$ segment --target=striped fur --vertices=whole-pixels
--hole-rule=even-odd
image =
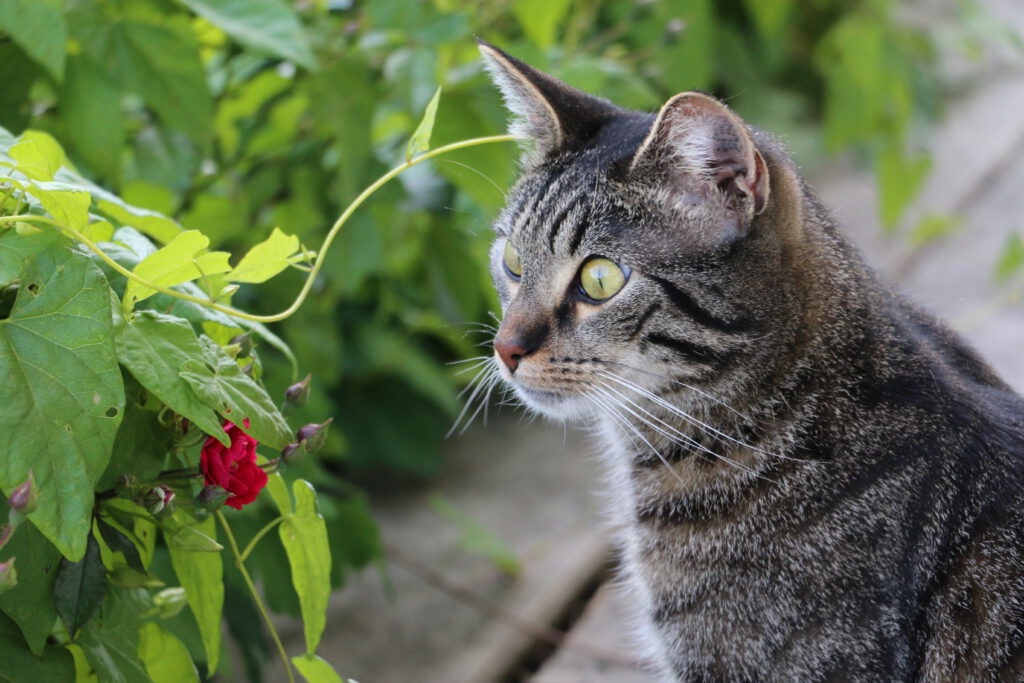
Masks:
[[[504,313],[496,339],[518,343],[524,351],[514,372],[498,361],[494,365],[523,401],[540,413],[595,425],[611,473],[611,511],[620,528],[624,577],[637,605],[643,642],[666,681],[1004,681],[1024,678],[1024,404],[956,334],[882,283],[847,242],[779,145],[706,96],[684,97],[701,111],[656,116],[618,109],[544,76],[543,87],[528,87],[539,75],[493,47],[481,49],[514,111],[533,113],[533,145],[496,226],[491,268]],[[583,262],[598,255],[630,268],[630,279],[617,295],[598,305],[580,298],[577,277]],[[522,279],[510,277],[501,263],[506,241],[519,250]],[[587,125],[564,126],[574,116]]]

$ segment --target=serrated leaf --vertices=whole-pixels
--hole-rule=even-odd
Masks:
[[[41,655],[57,618],[53,602],[53,587],[60,561],[60,553],[30,522],[19,526],[0,553],[0,561],[17,557],[18,584],[15,589],[0,593],[0,609],[16,622],[34,655]],[[6,504],[0,499],[0,519],[7,520]]]
[[[188,650],[180,640],[156,623],[148,622],[143,625],[139,633],[139,642],[138,653],[153,683],[186,683],[190,681],[199,681],[199,676]]]
[[[170,242],[156,252],[144,258],[132,271],[137,276],[162,287],[169,287],[199,278],[202,274],[209,275],[227,272],[231,269],[228,260],[229,255],[225,252],[213,252],[203,253],[209,245],[209,239],[199,231],[189,230],[179,234]],[[126,286],[122,304],[126,311],[131,310],[136,303],[156,293],[157,291],[130,279]]]
[[[49,134],[42,131],[29,129],[22,133],[17,143],[11,147],[8,153],[10,157],[17,162],[17,170],[32,180],[41,181],[52,181],[56,173],[66,162],[65,154],[59,143]]]
[[[302,676],[306,679],[307,683],[346,683],[345,679],[340,676],[329,663],[317,655],[308,653],[303,655],[292,657],[291,660],[293,664]]]
[[[150,679],[138,654],[139,629],[142,623],[141,618],[152,606],[147,590],[142,589],[112,588],[102,607],[100,614],[82,629],[76,641],[82,648],[89,663],[95,671],[99,680],[105,683],[149,683]]]
[[[24,480],[30,467],[33,471],[40,491],[39,505],[29,518],[72,562],[82,558],[86,546],[95,485],[108,462],[124,408],[124,391],[113,345],[109,287],[104,276],[88,257],[69,248],[63,239],[50,232],[25,238],[10,234],[0,235],[0,287],[18,278],[21,286],[10,314],[0,324],[0,406],[0,484],[7,493]]]
[[[24,683],[28,681],[71,681],[75,679],[75,670],[72,656],[66,649],[59,647],[46,647],[39,656],[34,655],[27,646],[13,621],[0,613],[0,653],[3,653],[3,664],[0,668],[0,683]]]
[[[290,258],[300,250],[300,243],[297,236],[284,234],[279,228],[274,228],[271,235],[268,239],[253,246],[242,258],[237,266],[225,278],[231,282],[259,283],[268,280],[288,267]]]
[[[94,536],[90,533],[83,558],[77,562],[70,562],[65,558],[61,560],[54,586],[54,602],[57,612],[68,627],[69,632],[73,635],[91,619],[103,601],[107,588],[106,571],[101,559],[99,545]]]
[[[220,420],[212,408],[204,403],[188,382],[179,375],[180,369],[190,360],[203,358],[205,352],[192,327],[186,320],[154,311],[139,311],[131,322],[120,316],[115,317],[115,341],[120,361],[144,387],[166,404],[174,412],[187,418],[208,434],[229,445]]]
[[[190,609],[196,620],[207,657],[208,671],[212,674],[217,670],[220,651],[220,625],[224,599],[223,567],[221,554],[216,552],[199,552],[187,550],[170,541],[165,530],[173,568],[187,596]],[[211,516],[193,528],[208,537],[216,539],[215,519]]]
[[[31,57],[49,71],[56,81],[62,81],[64,74],[65,46],[67,38],[67,32],[63,6],[61,0],[4,0],[0,5],[0,30],[8,35]]]
[[[212,407],[226,419],[241,427],[245,418],[250,419],[250,426],[248,430],[259,442],[279,450],[292,440],[292,433],[275,403],[267,394],[264,388],[242,372],[235,360],[211,340],[203,335],[199,341],[204,350],[202,359],[191,359],[184,363],[179,374],[189,384],[204,403]]]
[[[294,511],[281,506],[282,501],[276,499],[284,519],[279,528],[279,534],[286,551],[292,572],[292,581],[300,602],[307,653],[311,654],[315,652],[319,644],[325,624],[327,604],[330,593],[331,558],[326,525],[317,508],[315,491],[310,483],[300,479],[294,482],[292,490],[295,498]]]
[[[442,89],[439,85],[426,107],[423,117],[409,141],[406,152],[406,161],[410,161],[414,157],[430,150],[430,141],[435,122],[437,110]]]
[[[279,0],[178,0],[236,40],[256,51],[277,56],[313,70],[317,66],[308,39],[295,10]]]

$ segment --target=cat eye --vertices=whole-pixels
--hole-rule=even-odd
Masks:
[[[504,254],[503,258],[505,267],[509,274],[517,280],[522,276],[522,265],[517,250],[512,246],[511,242],[507,241],[504,250]]]
[[[623,288],[628,278],[628,269],[624,269],[615,263],[605,258],[595,258],[586,262],[580,271],[579,282],[582,293],[591,299],[597,301],[602,301],[610,298]]]

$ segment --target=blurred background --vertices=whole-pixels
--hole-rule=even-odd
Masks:
[[[335,218],[362,189],[404,158],[406,143],[437,86],[442,88],[432,145],[504,132],[506,116],[497,94],[481,72],[474,36],[480,36],[546,72],[618,104],[650,111],[681,90],[702,89],[724,98],[747,120],[779,135],[876,264],[967,331],[1021,389],[1022,279],[1020,172],[1024,8],[1008,0],[897,2],[890,0],[503,0],[485,3],[445,0],[4,0],[0,5],[0,125],[17,134],[29,126],[55,134],[79,170],[134,204],[165,213],[211,237],[212,248],[241,252],[279,227],[315,250]],[[443,439],[463,404],[458,394],[472,376],[451,362],[489,352],[478,323],[492,323],[497,306],[485,267],[491,224],[515,175],[516,146],[506,143],[468,149],[414,168],[376,194],[344,229],[309,300],[299,313],[274,328],[313,375],[313,397],[294,423],[335,420],[324,458],[303,472],[333,497],[326,504],[338,588],[321,652],[339,670],[364,681],[633,680],[619,607],[600,597],[609,540],[596,515],[598,474],[582,437],[558,425],[520,424],[514,410],[447,442]],[[231,665],[223,680],[276,680],[262,626],[228,584]],[[268,536],[253,562],[270,604],[285,624],[297,608],[283,555]],[[234,304],[256,313],[274,313],[291,303],[304,275],[296,271],[235,295]],[[265,380],[274,394],[292,381],[288,360],[268,348],[261,353]],[[582,611],[606,630],[565,644],[562,634]],[[255,505],[249,534],[267,519]],[[191,627],[186,614],[177,628],[187,643]]]

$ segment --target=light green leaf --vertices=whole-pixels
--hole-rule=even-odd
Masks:
[[[939,214],[927,214],[915,225],[910,234],[910,241],[915,247],[919,247],[939,239],[962,229],[962,224],[955,216]]]
[[[74,679],[75,683],[99,683],[98,678],[93,668],[86,657],[85,653],[80,645],[74,643],[70,643],[64,647],[70,652],[74,663]]]
[[[877,182],[879,193],[880,211],[884,228],[891,231],[896,228],[900,217],[908,204],[918,192],[931,167],[931,158],[924,156],[911,158],[904,155],[895,148],[887,148],[879,157],[877,169]]]
[[[558,26],[564,19],[571,4],[571,0],[517,0],[513,5],[513,13],[524,32],[538,47],[545,50],[551,47],[556,42]]]
[[[204,403],[215,408],[220,415],[242,428],[244,418],[250,419],[250,428],[246,430],[260,442],[276,449],[281,449],[293,439],[292,432],[274,402],[267,394],[265,389],[251,378],[244,374],[234,359],[207,337],[202,336],[199,341],[204,350],[203,359],[192,359],[184,363],[179,374],[189,384]]]
[[[188,383],[178,373],[186,362],[203,356],[204,351],[192,327],[186,320],[154,311],[139,311],[130,323],[122,316],[115,314],[115,341],[120,361],[145,388],[162,401],[174,412],[187,418],[208,434],[229,445],[222,423],[213,410],[204,403]]]
[[[87,659],[97,674],[98,679],[104,683],[149,683],[150,679],[138,654],[139,630],[141,626],[141,615],[150,610],[152,605],[147,591],[143,589],[112,588],[103,604],[99,615],[84,626],[75,642],[82,647]]]
[[[15,622],[0,613],[0,653],[3,653],[3,664],[0,668],[0,683],[24,683],[28,681],[72,681],[75,677],[73,658],[66,649],[58,647],[46,647],[38,657],[31,652],[22,638]]]
[[[241,43],[250,47],[257,52],[267,53],[296,63],[309,69],[314,69],[316,64],[308,39],[295,11],[281,0],[178,0]]]
[[[20,290],[8,318],[0,320],[0,403],[0,478],[0,486],[6,494],[23,481],[31,467],[40,491],[39,506],[30,518],[70,561],[77,561],[84,555],[93,503],[93,489],[108,461],[124,408],[124,391],[113,345],[109,287],[104,276],[88,257],[70,249],[64,239],[51,232],[23,238],[9,232],[0,236],[0,287],[19,280]]]
[[[291,569],[293,585],[299,597],[303,622],[307,653],[312,655],[318,646],[325,624],[327,604],[330,592],[331,559],[325,522],[317,510],[316,495],[312,485],[300,479],[292,483],[295,502],[294,512],[283,506],[281,501],[275,498],[284,519],[279,528],[280,537],[286,551]]]
[[[0,5],[0,31],[4,32],[31,57],[49,71],[56,81],[62,81],[64,74],[65,46],[67,39],[67,30],[64,15],[64,9],[61,0],[4,0]]]
[[[181,526],[181,527],[169,534],[165,534],[168,545],[184,551],[195,552],[219,553],[224,547],[215,540],[192,525]]]
[[[292,657],[291,661],[308,683],[345,683],[345,679],[341,678],[330,664],[320,657],[314,654],[308,654]]]
[[[280,510],[282,514],[290,514],[293,510],[291,496],[288,491],[287,486],[279,473],[272,473],[268,478],[266,489],[274,502]]]
[[[43,181],[51,181],[61,166],[67,163],[64,152],[59,143],[49,134],[42,131],[29,129],[22,133],[17,143],[8,151],[9,156],[17,162],[17,170],[32,180]]]
[[[227,252],[213,252],[203,253],[209,244],[208,238],[197,230],[189,230],[179,234],[169,243],[144,259],[131,271],[136,275],[156,285],[168,287],[196,279],[202,274],[209,275],[230,271]],[[157,292],[133,280],[128,280],[123,298],[123,308],[129,312],[136,303]]]
[[[157,624],[152,622],[143,623],[139,636],[138,654],[154,683],[185,683],[189,681],[199,681],[199,676],[188,650],[180,640]]]
[[[26,186],[26,191],[33,195],[58,223],[80,230],[87,226],[89,219],[88,211],[92,197],[88,192],[62,183],[50,182],[36,182]]]
[[[271,235],[268,239],[253,246],[243,257],[239,263],[226,277],[230,281],[234,282],[257,283],[263,282],[273,277],[288,267],[289,259],[300,249],[299,237],[285,234],[279,228],[274,228]]]
[[[1001,253],[996,266],[994,275],[997,282],[1004,282],[1014,274],[1024,268],[1024,239],[1018,234],[1013,234],[1008,239]]]
[[[414,157],[430,150],[430,141],[436,117],[441,92],[441,88],[439,85],[427,105],[422,119],[408,143],[406,153],[406,161],[410,161]]]
[[[106,192],[100,193],[93,191],[93,195],[97,197],[97,206],[99,210],[122,225],[132,227],[146,234],[163,243],[169,243],[182,232],[181,226],[173,220],[157,212],[128,205],[114,195]]]
[[[111,223],[105,220],[100,220],[89,223],[81,231],[83,235],[95,243],[108,241],[113,237],[114,229]]]
[[[165,529],[173,568],[187,595],[190,608],[198,625],[208,662],[208,669],[211,674],[217,670],[220,651],[220,627],[224,596],[222,555],[216,552],[198,552],[184,549],[170,540]],[[216,539],[215,517],[211,516],[193,528],[211,538]],[[179,511],[171,519],[180,526],[184,518]]]

